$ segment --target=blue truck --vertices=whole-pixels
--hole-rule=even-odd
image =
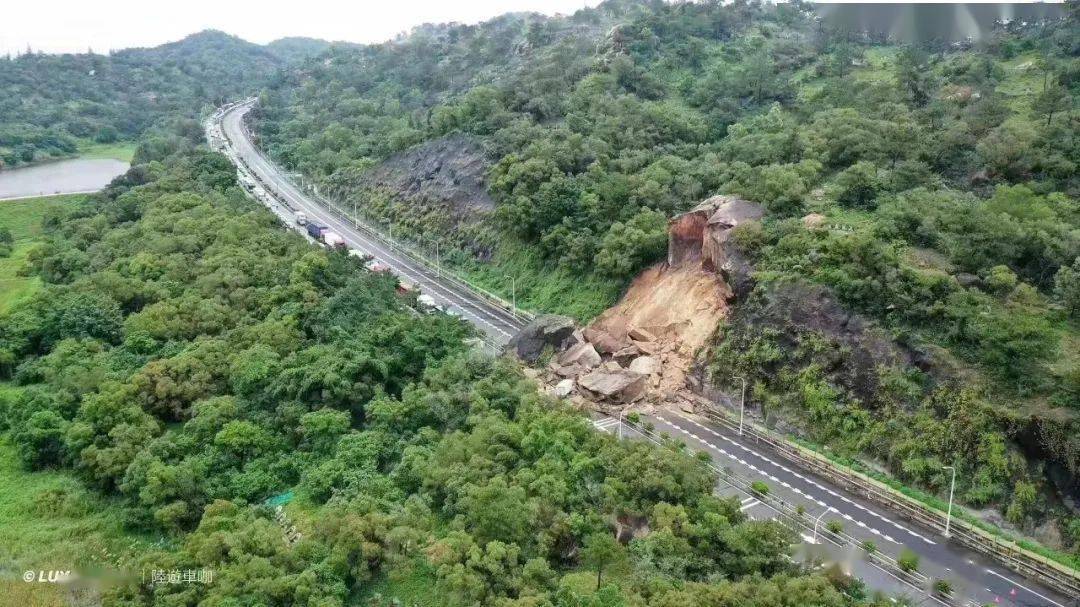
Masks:
[[[328,230],[327,226],[309,221],[306,226],[306,229],[309,235],[316,240],[321,241],[324,232]]]

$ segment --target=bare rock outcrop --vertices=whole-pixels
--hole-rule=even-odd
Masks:
[[[669,238],[668,265],[673,267],[699,259],[705,269],[718,270],[724,266],[728,256],[726,244],[730,237],[731,230],[741,224],[752,221],[760,221],[764,214],[763,206],[734,196],[714,196],[699,204],[690,211],[675,217],[669,223]]]

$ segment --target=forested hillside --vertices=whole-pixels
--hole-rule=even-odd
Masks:
[[[73,153],[81,140],[103,143],[134,139],[165,116],[196,118],[200,110],[248,93],[267,83],[279,67],[324,51],[328,43],[304,39],[286,39],[262,47],[219,32],[207,31],[156,48],[128,49],[104,55],[94,53],[53,55],[29,52],[19,56],[0,59],[0,168]]]
[[[737,371],[753,379],[752,398],[772,421],[782,420],[804,437],[931,492],[947,491],[945,465],[958,465],[958,496],[997,522],[1036,532],[1050,544],[1080,549],[1080,430],[1080,204],[1080,118],[1080,15],[1073,1],[1060,21],[1002,24],[982,41],[902,47],[881,36],[831,28],[798,4],[636,2],[624,0],[558,18],[511,14],[481,25],[425,27],[386,45],[328,51],[270,85],[255,124],[269,153],[403,235],[442,240],[442,252],[463,272],[508,296],[506,274],[515,275],[518,301],[539,310],[569,313],[585,320],[611,304],[631,276],[664,256],[667,219],[713,193],[735,193],[767,207],[764,222],[743,227],[735,241],[754,263],[756,290],[740,306],[706,362],[722,385]],[[422,196],[371,175],[417,157],[427,176],[461,163],[453,149],[481,150],[492,211],[461,208],[454,197]],[[867,321],[888,345],[888,364],[851,372],[862,338],[830,334],[828,318],[817,327],[763,326],[760,312],[776,301],[798,302],[800,292]]]
[[[0,412],[5,470],[17,463],[31,475],[4,498],[41,488],[22,510],[0,510],[0,518],[29,531],[4,553],[8,569],[48,567],[56,557],[81,572],[120,570],[129,577],[104,576],[104,605],[370,605],[625,606],[868,605],[858,581],[804,572],[787,557],[793,533],[778,523],[748,521],[736,501],[713,497],[714,477],[702,461],[674,448],[621,440],[593,430],[584,417],[541,395],[511,360],[476,357],[462,342],[472,330],[452,316],[411,314],[389,275],[369,273],[345,253],[325,253],[284,228],[236,186],[234,169],[225,157],[196,148],[161,156],[141,148],[142,164],[73,210],[50,212],[43,221],[45,243],[32,251],[27,269],[45,280],[45,288],[0,316]],[[156,580],[153,571],[211,571],[213,583],[171,584]],[[43,605],[62,585],[37,586],[32,599]],[[43,532],[70,518],[68,538],[47,537]],[[265,502],[281,496],[294,497],[280,516]],[[7,596],[20,596],[28,585],[15,581]],[[50,482],[32,481],[48,470]]]

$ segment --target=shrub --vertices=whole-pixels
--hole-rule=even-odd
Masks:
[[[858,208],[872,208],[881,186],[877,174],[877,167],[872,163],[863,161],[855,164],[842,172],[836,177],[837,201],[846,206]]]
[[[1011,269],[1004,265],[998,265],[991,268],[986,276],[985,281],[988,290],[993,293],[1000,295],[1007,295],[1013,291],[1017,284],[1017,276]]]
[[[768,495],[770,489],[768,485],[762,481],[753,481],[750,487],[752,492],[760,496]]]
[[[902,550],[897,559],[897,566],[903,571],[909,573],[917,571],[919,566],[920,558],[916,553],[909,549],[906,548]]]

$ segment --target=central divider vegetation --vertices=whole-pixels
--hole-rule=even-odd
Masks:
[[[398,596],[446,606],[774,606],[867,604],[861,584],[846,577],[806,573],[788,558],[794,534],[776,522],[747,520],[736,501],[713,496],[714,478],[704,463],[671,448],[621,441],[592,429],[587,418],[540,394],[512,361],[474,355],[463,343],[474,330],[450,316],[411,314],[387,275],[369,273],[350,257],[313,248],[244,196],[226,157],[189,146],[167,155],[140,148],[139,163],[99,195],[88,197],[64,216],[45,222],[44,241],[27,255],[45,286],[0,316],[0,428],[10,445],[4,449],[28,471],[62,470],[63,490],[46,489],[31,498],[43,518],[58,512],[93,520],[87,506],[101,499],[124,526],[110,533],[166,538],[115,561],[76,554],[73,569],[120,565],[127,577],[100,588],[104,605],[270,605],[324,607],[351,604],[390,606]],[[265,500],[292,490],[300,536],[290,536]],[[213,583],[153,583],[152,571],[185,571],[212,569]],[[29,566],[52,538],[28,533],[14,563]]]

